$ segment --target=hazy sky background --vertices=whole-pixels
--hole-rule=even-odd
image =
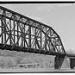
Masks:
[[[60,36],[63,43],[64,47],[66,51],[70,49],[73,49],[75,52],[75,4],[0,4],[0,6],[3,6],[10,9],[22,14],[26,16],[28,16],[34,19],[44,23],[52,27],[54,28],[52,29],[56,29],[55,30]]]

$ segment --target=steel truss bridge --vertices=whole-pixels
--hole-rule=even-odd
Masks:
[[[0,49],[5,50],[3,49],[14,51],[21,51],[26,52],[37,53],[49,55],[54,55],[56,56],[55,61],[55,68],[60,68],[64,59],[67,54],[66,53],[60,37],[53,28],[42,23],[32,19],[28,17],[22,15],[18,13],[8,9],[4,7],[0,6]]]

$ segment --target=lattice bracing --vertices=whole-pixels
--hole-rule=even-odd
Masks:
[[[37,49],[40,53],[41,51],[48,52],[49,54],[53,53],[55,54],[56,53],[65,54],[65,51],[63,45],[59,36],[54,30],[53,28],[44,24],[39,22],[27,17],[22,15],[18,13],[5,8],[1,6],[0,7],[0,42],[1,44],[8,45],[12,46],[12,48],[15,47],[27,48],[26,49],[23,50],[25,51],[27,49],[27,50],[31,50],[31,49],[35,50],[33,52],[37,51]]]

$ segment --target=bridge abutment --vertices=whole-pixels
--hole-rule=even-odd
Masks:
[[[56,69],[60,69],[63,63],[65,56],[62,56],[58,55],[56,56],[54,62],[55,60],[54,65],[55,70]]]
[[[74,69],[75,65],[75,58],[70,58],[70,68],[73,69]]]

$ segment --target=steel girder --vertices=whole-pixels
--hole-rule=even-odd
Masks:
[[[23,48],[21,47],[28,49],[28,50],[33,49],[35,50],[33,51],[34,53],[37,49],[39,52],[43,51],[49,54],[65,54],[65,51],[63,45],[59,36],[54,30],[53,28],[42,23],[34,20],[25,16],[22,15],[16,12],[10,10],[1,6],[0,7],[0,43],[5,45],[9,45],[13,47],[19,47]]]

